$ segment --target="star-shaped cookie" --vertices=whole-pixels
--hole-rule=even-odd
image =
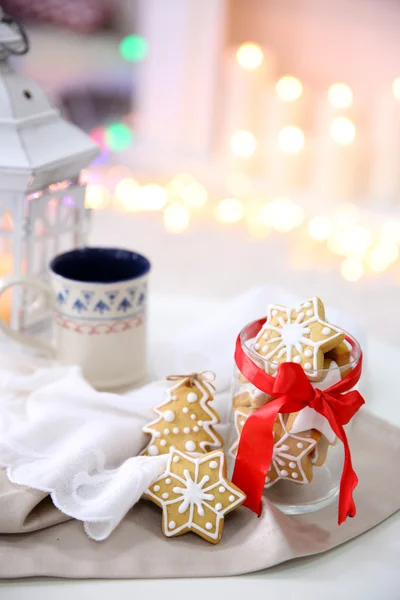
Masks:
[[[318,370],[324,369],[324,354],[338,345],[345,337],[341,330],[325,321],[325,311],[322,301],[318,298],[312,298],[293,308],[287,308],[283,306],[272,304],[268,306],[266,321],[256,338],[253,345],[253,350],[267,362],[267,371],[274,373],[280,363],[293,361],[301,365],[310,380],[318,380]]]
[[[315,430],[295,435],[288,431],[285,424],[283,415],[279,413],[278,418],[280,430],[274,427],[274,446],[272,460],[267,474],[265,487],[270,487],[280,479],[294,482],[298,484],[306,484],[312,482],[313,472],[313,464],[311,459],[311,455],[315,448],[321,434]]]
[[[165,473],[156,480],[148,489],[145,496],[162,508],[162,525],[163,533],[168,537],[174,537],[192,531],[211,543],[216,543],[221,539],[225,515],[243,503],[246,497],[242,492],[226,478],[225,453],[221,450],[214,451],[202,456],[194,457],[175,449],[171,448]]]

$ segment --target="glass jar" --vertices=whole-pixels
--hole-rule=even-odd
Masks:
[[[303,514],[321,509],[333,502],[338,494],[344,459],[343,445],[336,437],[326,418],[309,407],[295,413],[278,414],[274,427],[274,448],[272,460],[265,484],[264,495],[285,514]],[[232,390],[232,406],[229,427],[228,444],[229,467],[232,474],[241,431],[248,416],[273,399],[246,380],[235,366]],[[358,363],[361,357],[361,349],[355,338],[345,332],[345,340],[340,347],[326,354],[325,367],[313,373],[312,387],[322,390],[326,390],[345,377]],[[252,322],[240,332],[240,343],[247,356],[261,369],[272,375],[277,373],[278,364],[263,359],[250,348],[255,336],[249,337],[248,332],[254,332],[254,325],[258,322]],[[347,435],[351,426],[351,422],[344,427]]]

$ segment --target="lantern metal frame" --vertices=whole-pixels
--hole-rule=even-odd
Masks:
[[[27,53],[29,46],[29,40],[22,26],[5,15],[0,8],[0,276],[7,274],[7,270],[18,275],[27,273],[45,280],[47,276],[47,266],[52,257],[60,252],[83,246],[86,240],[88,212],[85,208],[85,184],[81,182],[82,171],[99,152],[98,146],[79,128],[63,119],[58,110],[54,108],[40,86],[14,70],[9,62],[9,56]],[[33,291],[17,287],[13,289],[9,319],[12,326],[20,330],[36,323],[46,317],[45,307],[41,298],[36,297]]]

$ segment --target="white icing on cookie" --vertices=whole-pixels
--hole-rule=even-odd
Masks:
[[[274,362],[292,362],[295,349],[300,356],[312,357],[311,365],[308,369],[314,372],[308,376],[314,375],[318,368],[321,357],[321,347],[328,342],[343,335],[340,329],[328,325],[322,318],[317,298],[313,298],[295,309],[277,305],[269,305],[267,311],[267,320],[256,337],[253,348],[265,361],[270,363],[271,369]],[[322,336],[318,332],[322,332],[324,339],[317,339]],[[256,344],[260,344],[261,348],[256,349]],[[269,345],[264,344],[268,338]]]
[[[141,454],[149,454],[149,448],[155,446],[158,450],[158,454],[162,453],[172,445],[184,448],[185,438],[171,440],[172,435],[183,434],[187,435],[189,425],[183,416],[191,413],[190,420],[196,422],[196,415],[204,417],[196,425],[197,429],[193,428],[194,432],[198,433],[200,428],[204,429],[204,438],[199,440],[196,449],[197,454],[205,453],[222,446],[221,438],[212,427],[220,422],[216,412],[209,405],[213,398],[213,386],[203,379],[191,379],[187,377],[181,379],[172,387],[166,390],[166,401],[154,409],[158,417],[143,428],[144,432],[151,434],[151,439]],[[188,406],[182,405],[188,401],[197,404],[192,406],[196,412],[192,412]],[[166,444],[160,445],[160,435],[166,436]],[[165,423],[174,423],[174,428],[162,427]],[[182,395],[182,387],[186,393]],[[158,430],[157,425],[163,429]]]
[[[298,479],[298,483],[305,484],[310,483],[304,470],[302,461],[304,457],[315,449],[316,445],[316,440],[312,438],[307,438],[295,435],[287,430],[283,416],[279,413],[278,417],[283,434],[279,440],[275,442],[269,472],[275,471],[278,476],[277,478],[266,477],[266,487],[269,487],[281,479]],[[294,440],[299,440],[296,445],[300,452],[290,450],[290,446],[288,442]],[[289,469],[296,469],[295,473],[289,473]]]
[[[224,515],[243,502],[246,497],[238,490],[230,487],[230,483],[225,478],[224,472],[225,464],[225,457],[222,451],[216,451],[208,455],[193,457],[184,454],[172,448],[165,473],[159,477],[158,482],[169,480],[173,483],[172,491],[177,497],[170,499],[170,494],[163,492],[160,497],[154,494],[160,491],[160,485],[155,485],[147,490],[146,495],[161,505],[163,511],[164,531],[165,535],[169,537],[189,528],[203,533],[212,539],[217,540],[220,534],[220,522]],[[175,458],[181,458],[193,465],[192,470],[185,468],[182,475],[173,472],[172,463],[177,462]],[[212,463],[216,463],[219,467],[218,480],[210,483],[210,476],[206,474],[200,475],[200,466],[203,474]],[[168,508],[172,505],[176,505],[178,514],[186,516],[181,523],[168,519]],[[212,492],[217,489],[230,492],[229,496],[225,496],[223,501],[219,502],[214,505],[209,504],[215,500],[215,496]],[[196,518],[205,516],[205,508],[210,515],[215,515],[215,522],[207,521],[202,525]]]
[[[166,410],[164,413],[164,420],[168,422],[170,422],[174,421],[175,417],[175,412],[171,410]]]

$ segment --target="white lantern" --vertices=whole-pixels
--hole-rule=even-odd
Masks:
[[[87,135],[74,125],[65,121],[36,83],[21,76],[12,69],[7,58],[13,54],[24,54],[28,49],[28,40],[21,26],[0,14],[0,277],[10,273],[20,274],[26,273],[42,278],[46,277],[47,266],[54,254],[84,245],[86,228],[85,187],[80,181],[81,171],[100,151]],[[4,296],[0,300],[0,316],[20,330],[43,319],[44,309],[40,300],[32,292],[14,288],[11,297]]]

